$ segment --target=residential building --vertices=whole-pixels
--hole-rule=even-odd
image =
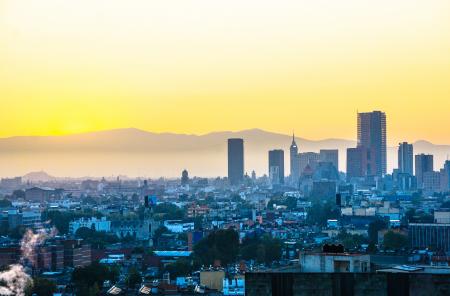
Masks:
[[[406,142],[404,142],[399,144],[398,151],[398,168],[400,173],[404,173],[406,174],[413,175],[413,145]]]
[[[378,111],[372,111],[374,112],[358,113],[357,144],[358,147],[364,147],[373,153],[375,169],[374,167],[375,175],[380,177],[386,174],[387,167],[386,128],[386,116],[384,112]]]
[[[423,179],[424,173],[429,172],[434,172],[433,155],[420,154],[415,156],[415,174],[417,181],[417,185],[419,189],[423,189]]]

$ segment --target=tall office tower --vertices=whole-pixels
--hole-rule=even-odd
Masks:
[[[420,155],[415,155],[415,175],[417,180],[417,184],[418,188],[423,188],[423,183],[424,179],[423,177],[425,172],[433,172],[434,170],[433,159],[433,155],[419,154]]]
[[[284,184],[284,151],[282,150],[272,150],[270,151],[269,152],[269,176],[272,184]]]
[[[319,153],[311,152],[304,152],[306,153],[302,153],[298,154],[299,164],[299,171],[300,175],[302,174],[306,167],[307,166],[309,165],[313,170],[315,169],[319,160]]]
[[[446,160],[444,164],[444,165],[443,169],[440,170],[441,178],[441,183],[440,181],[441,186],[441,190],[442,192],[446,192],[450,191],[450,160]]]
[[[375,160],[373,156],[373,151],[367,148],[363,147],[358,147],[354,148],[347,148],[347,179],[349,180],[353,178],[360,178],[370,176],[374,176],[376,172],[375,169],[376,165],[375,164]]]
[[[339,171],[339,153],[338,149],[321,149],[319,155],[319,161],[322,162],[331,162],[338,171]]]
[[[290,148],[290,174],[291,178],[294,183],[297,183],[300,175],[299,166],[298,151],[298,147],[295,141],[295,137],[293,133],[293,135],[292,142]]]
[[[243,182],[244,174],[244,143],[243,139],[233,138],[235,139],[228,139],[228,180],[231,185],[238,185]]]
[[[373,152],[373,154],[375,165],[375,176],[385,176],[387,167],[386,146],[386,116],[384,112],[378,111],[372,111],[374,112],[358,113],[358,126],[357,130],[358,142],[358,147],[364,147]]]
[[[413,174],[413,145],[406,142],[404,142],[399,144],[398,151],[398,168],[400,173],[406,173],[412,176]]]

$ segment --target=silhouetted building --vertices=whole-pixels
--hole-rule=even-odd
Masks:
[[[339,171],[339,153],[338,149],[321,149],[319,155],[319,161],[322,162],[329,162],[333,164],[335,168]]]
[[[424,178],[423,180],[424,173],[429,172],[434,172],[433,155],[420,154],[415,156],[415,175],[417,180],[417,184],[418,188],[423,188],[423,184]]]
[[[228,139],[228,180],[231,185],[237,185],[243,182],[244,174],[244,143],[243,139],[233,138],[235,139]]]
[[[284,184],[284,151],[282,150],[272,150],[270,151],[269,152],[269,176],[272,184]]]
[[[376,173],[375,167],[376,168],[375,160],[373,156],[372,150],[364,147],[359,147],[355,148],[347,148],[347,179],[350,180],[353,178],[361,178],[370,176],[374,176]]]
[[[444,168],[440,170],[441,178],[441,191],[444,192],[450,191],[450,160],[446,160],[444,164]]]
[[[398,151],[398,168],[400,173],[406,173],[412,175],[413,175],[413,145],[406,142],[404,142],[399,144]]]
[[[384,112],[376,111],[363,113],[358,113],[358,127],[357,131],[358,139],[358,147],[363,147],[369,150],[373,155],[375,167],[375,175],[380,177],[386,174],[387,167],[386,132],[386,116]]]
[[[312,170],[316,170],[315,169],[319,160],[319,153],[311,152],[303,152],[305,153],[301,153],[298,155],[299,161],[299,168],[300,174],[303,174],[306,167],[309,166]]]
[[[292,142],[290,148],[290,174],[291,178],[294,183],[297,183],[300,176],[300,172],[298,154],[298,147],[295,141],[295,137],[293,134]]]
[[[441,180],[441,176],[440,172],[434,171],[423,172],[423,182],[422,187],[425,192],[430,193],[440,192],[441,186],[440,182]]]
[[[183,170],[182,172],[181,183],[182,186],[185,186],[189,184],[189,175],[187,170]]]

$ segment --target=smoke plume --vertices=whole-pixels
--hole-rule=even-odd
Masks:
[[[25,290],[28,285],[32,285],[32,278],[25,272],[23,264],[27,262],[34,262],[35,253],[35,248],[36,246],[44,243],[47,238],[52,237],[56,235],[56,230],[53,228],[52,230],[38,229],[35,234],[31,229],[28,228],[21,241],[21,253],[20,264],[16,264],[9,266],[8,270],[0,272],[0,296],[25,296]]]

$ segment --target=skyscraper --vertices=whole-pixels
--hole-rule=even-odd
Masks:
[[[354,148],[347,148],[347,179],[350,180],[353,178],[361,178],[370,176],[374,176],[376,172],[375,169],[376,166],[372,151],[370,149],[363,147],[358,147]]]
[[[423,188],[424,174],[427,172],[434,172],[433,155],[420,154],[415,156],[415,175],[417,179],[417,184],[418,188]]]
[[[375,166],[375,175],[380,177],[386,174],[387,165],[386,146],[386,116],[384,112],[378,111],[372,111],[374,112],[358,113],[358,117],[357,121],[358,125],[357,131],[358,141],[358,147],[365,147],[375,155],[373,155]]]
[[[298,151],[298,147],[295,141],[295,137],[293,133],[292,142],[290,148],[290,174],[291,178],[295,185],[296,182],[297,184],[300,174],[299,166]]]
[[[319,161],[322,162],[328,162],[332,163],[337,170],[339,170],[339,151],[336,149],[321,149],[319,155]]]
[[[272,150],[270,151],[269,152],[269,176],[272,184],[284,184],[284,151],[282,150]]]
[[[413,174],[413,145],[406,142],[404,142],[399,144],[398,151],[398,168],[400,173],[406,173],[412,176]]]
[[[444,165],[443,169],[440,170],[441,178],[441,191],[444,192],[450,191],[450,160],[446,160],[444,164]]]
[[[234,138],[232,139],[228,139],[228,180],[231,185],[237,185],[243,182],[244,174],[244,143],[243,139]]]

